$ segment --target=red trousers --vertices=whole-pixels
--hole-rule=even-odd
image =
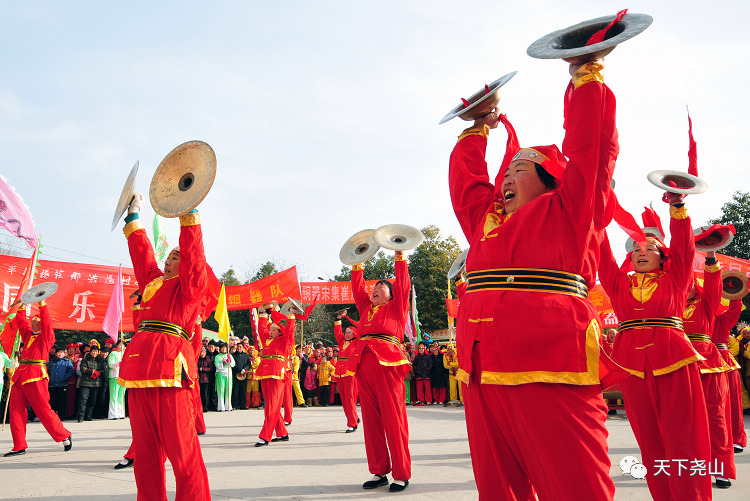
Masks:
[[[362,352],[356,375],[356,381],[358,386],[363,423],[363,428],[367,458],[370,473],[382,475],[392,472],[394,480],[409,480],[411,476],[411,460],[408,444],[409,433],[405,402],[403,376],[400,367],[383,366],[368,348]]]
[[[675,371],[654,377],[650,367],[646,367],[644,380],[632,375],[620,382],[627,415],[641,451],[641,462],[648,470],[646,478],[651,496],[656,501],[686,500],[699,501],[712,499],[711,476],[689,475],[689,471],[676,474],[677,464],[671,460],[703,460],[708,468],[710,456],[710,446],[708,418],[697,364],[692,363]],[[662,472],[658,475],[652,474],[659,470],[657,461],[670,461],[670,476]]]
[[[195,424],[196,432],[202,434],[206,434],[206,427],[204,418],[200,393],[200,384],[195,384],[194,392],[193,396],[194,400],[193,404],[196,410],[196,419]]]
[[[284,397],[286,389],[286,384],[284,379],[280,380],[270,378],[261,380],[262,389],[265,401],[264,414],[264,423],[259,438],[269,443],[275,431],[277,437],[286,436],[288,432],[284,424],[281,413],[282,401]]]
[[[294,394],[292,384],[291,376],[289,377],[285,377],[284,382],[283,412],[283,421],[290,423],[292,422],[293,410],[293,402]]]
[[[195,429],[195,421],[198,410],[195,405],[194,390],[187,388],[155,388],[129,388],[130,420],[135,458],[134,471],[139,501],[166,501],[165,459],[169,458],[176,480],[176,490],[175,501],[202,501],[211,499],[206,468],[202,456],[200,445]]]
[[[123,458],[130,459],[135,459],[135,455],[133,442],[131,438],[131,444],[128,450],[123,457]]]
[[[27,405],[30,405],[46,430],[55,442],[62,442],[72,434],[62,425],[60,418],[51,408],[49,401],[48,379],[45,379],[24,384],[14,384],[9,390],[11,394],[9,405],[10,416],[9,421],[13,442],[13,451],[27,449],[26,434],[26,426],[28,419]]]
[[[417,392],[417,400],[424,403],[428,402],[432,402],[431,382],[429,378],[418,378],[416,382]]]
[[[469,385],[464,388],[465,412],[472,463],[480,500],[502,500],[525,501],[536,500],[535,493],[540,501],[553,500],[610,500],[614,498],[615,486],[609,475],[610,467],[607,445],[608,432],[605,426],[607,411],[599,386],[580,386],[564,384],[532,383],[513,386],[481,384],[480,377],[483,365],[480,343],[475,343],[472,355],[474,370]]]
[[[728,424],[731,420],[731,434],[733,443],[745,447],[747,446],[747,437],[744,425],[742,399],[742,389],[739,369],[726,373],[728,380],[730,408],[728,421]]]
[[[708,416],[712,464],[717,461],[719,471],[723,468],[724,473],[717,476],[734,479],[736,478],[736,471],[729,418],[731,406],[728,397],[728,386],[726,373],[710,373],[701,375],[701,381],[705,397]]]
[[[347,427],[357,427],[359,418],[357,413],[356,406],[358,395],[358,388],[356,378],[349,376],[340,378],[339,383],[339,389],[342,406],[347,420]]]
[[[445,403],[446,399],[446,389],[445,387],[441,388],[434,388],[433,386],[432,391],[432,397],[434,402],[437,403]]]

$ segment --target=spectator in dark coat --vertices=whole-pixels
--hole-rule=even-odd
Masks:
[[[252,377],[252,364],[249,356],[245,351],[244,344],[240,342],[236,344],[236,350],[232,355],[236,364],[232,369],[232,374],[234,378],[232,385],[232,409],[247,409],[246,403],[248,376]]]
[[[205,346],[201,351],[200,356],[197,362],[199,375],[200,393],[203,413],[209,409],[209,405],[211,393],[211,389],[214,385],[212,379],[215,372],[215,365],[212,358],[208,356]]]
[[[447,385],[448,371],[444,366],[443,354],[441,353],[437,342],[433,342],[431,346],[432,368],[430,372],[430,381],[432,389],[433,403],[436,404],[444,404],[446,400],[446,389]]]
[[[67,398],[68,380],[76,373],[71,360],[65,357],[66,353],[66,349],[61,347],[56,347],[55,357],[47,363],[47,369],[49,377],[49,382],[50,404],[53,411],[58,414],[61,420],[65,418],[67,411]]]
[[[92,421],[92,414],[100,389],[103,385],[106,378],[104,376],[104,360],[99,357],[99,347],[94,345],[80,362],[80,386],[79,390],[80,396],[78,404],[77,415],[78,422],[87,421]]]
[[[426,347],[424,343],[418,344],[418,352],[412,364],[416,380],[417,398],[413,405],[432,405],[432,394],[430,380],[430,374],[432,369],[433,361],[431,355],[426,352]]]

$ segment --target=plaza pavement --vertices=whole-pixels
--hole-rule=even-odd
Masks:
[[[402,493],[389,493],[386,487],[364,492],[360,484],[371,477],[367,469],[362,430],[349,434],[344,433],[345,421],[341,406],[295,409],[293,423],[289,428],[291,440],[259,448],[253,447],[262,424],[263,411],[249,410],[206,414],[207,434],[200,438],[214,500],[343,500],[398,499],[421,500],[441,499],[456,501],[477,499],[462,408],[445,408],[441,406],[408,407],[413,476],[409,487]],[[115,501],[135,500],[136,490],[132,468],[118,471],[112,469],[130,444],[129,420],[81,422],[65,421],[65,426],[73,432],[74,448],[67,453],[49,438],[40,423],[28,423],[28,454],[13,458],[0,458],[0,499]],[[645,481],[624,475],[619,468],[620,461],[625,455],[641,456],[626,416],[621,414],[608,419],[611,473],[617,489],[615,499],[625,501],[650,500]],[[729,490],[713,489],[715,500],[750,500],[750,453],[736,454],[738,478]],[[0,452],[4,453],[13,447],[8,425],[0,435]],[[167,462],[167,486],[169,499],[174,499],[174,478]],[[745,416],[745,426],[750,429],[750,416]],[[565,462],[565,451],[559,451],[560,461]]]

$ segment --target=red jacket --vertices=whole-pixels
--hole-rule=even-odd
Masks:
[[[567,91],[570,99],[566,107],[564,153],[569,159],[560,187],[533,200],[508,217],[499,202],[502,179],[491,184],[485,159],[487,139],[484,135],[467,135],[459,140],[451,154],[449,180],[453,208],[470,246],[466,264],[467,273],[502,268],[541,268],[581,275],[590,288],[595,282],[601,234],[611,218],[607,216],[606,203],[610,195],[610,184],[618,151],[614,95],[604,84],[594,81]],[[593,303],[578,296],[537,291],[480,289],[466,292],[461,299],[456,332],[460,368],[457,377],[467,384],[473,371],[472,352],[475,341],[482,344],[482,383],[512,385],[540,382],[592,385],[599,384],[599,317]],[[547,338],[543,344],[537,343],[543,334]],[[551,339],[546,334],[550,332],[556,333]]]
[[[348,363],[357,341],[357,336],[350,341],[346,341],[345,334],[342,330],[342,325],[340,320],[337,320],[334,324],[334,332],[338,347],[339,347],[339,355],[337,364],[335,364],[336,368],[335,377],[346,377],[352,375],[347,373]]]
[[[686,303],[687,294],[692,280],[692,265],[695,252],[691,222],[685,209],[671,208],[670,224],[671,237],[668,272],[636,273],[629,275],[620,269],[613,255],[607,238],[602,242],[599,275],[602,286],[609,298],[620,322],[648,318],[681,317]],[[621,331],[615,338],[612,355],[613,360],[633,375],[643,378],[647,362],[655,375],[665,374],[702,359],[687,339],[682,329],[667,327],[645,327]]]
[[[179,275],[169,280],[163,280],[163,273],[154,257],[152,246],[143,227],[137,219],[128,223],[124,228],[136,277],[143,296],[140,309],[137,314],[141,327],[145,321],[160,321],[176,326],[180,334],[142,330],[135,333],[126,350],[121,364],[118,383],[128,388],[195,386],[198,380],[195,350],[190,343],[190,337],[200,310],[201,303],[207,292],[206,265],[198,213],[191,213],[180,217],[181,230],[179,239],[180,249]]]
[[[288,370],[289,354],[294,341],[295,323],[295,316],[291,314],[282,329],[282,335],[274,339],[270,339],[270,326],[267,314],[260,314],[258,323],[259,337],[262,344],[262,351],[261,362],[255,372],[254,379],[284,379],[285,375]]]
[[[12,327],[18,329],[23,343],[23,349],[19,358],[20,365],[16,370],[12,379],[13,384],[21,383],[21,385],[48,378],[47,365],[50,350],[54,344],[55,338],[54,331],[51,324],[51,319],[47,308],[44,302],[40,302],[39,314],[41,322],[41,330],[38,336],[34,334],[27,319],[25,306],[20,307],[12,322]]]
[[[705,265],[703,291],[699,290],[693,298],[688,300],[682,315],[685,333],[689,337],[694,348],[705,359],[700,362],[699,366],[701,373],[707,373],[726,372],[729,368],[711,339],[714,321],[720,306],[722,286],[720,265]],[[702,339],[696,339],[694,335],[700,335]]]
[[[730,300],[729,308],[715,318],[713,328],[712,341],[717,347],[723,359],[730,368],[729,371],[735,370],[741,368],[736,359],[732,356],[727,345],[731,336],[730,329],[738,322],[742,309],[742,299]]]
[[[360,318],[357,329],[360,340],[351,348],[347,371],[348,376],[356,374],[361,354],[366,348],[374,353],[378,359],[380,364],[386,366],[401,366],[404,376],[410,371],[410,364],[404,353],[401,345],[408,313],[411,284],[407,264],[403,257],[397,257],[395,264],[395,279],[393,285],[392,299],[384,305],[373,307],[369,296],[366,291],[362,265],[358,265],[353,268],[351,276],[353,294]]]

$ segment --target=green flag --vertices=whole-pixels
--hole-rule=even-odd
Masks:
[[[154,236],[155,258],[157,262],[164,260],[168,256],[169,247],[166,235],[166,232],[163,225],[162,217],[157,214],[154,215],[153,230]]]

